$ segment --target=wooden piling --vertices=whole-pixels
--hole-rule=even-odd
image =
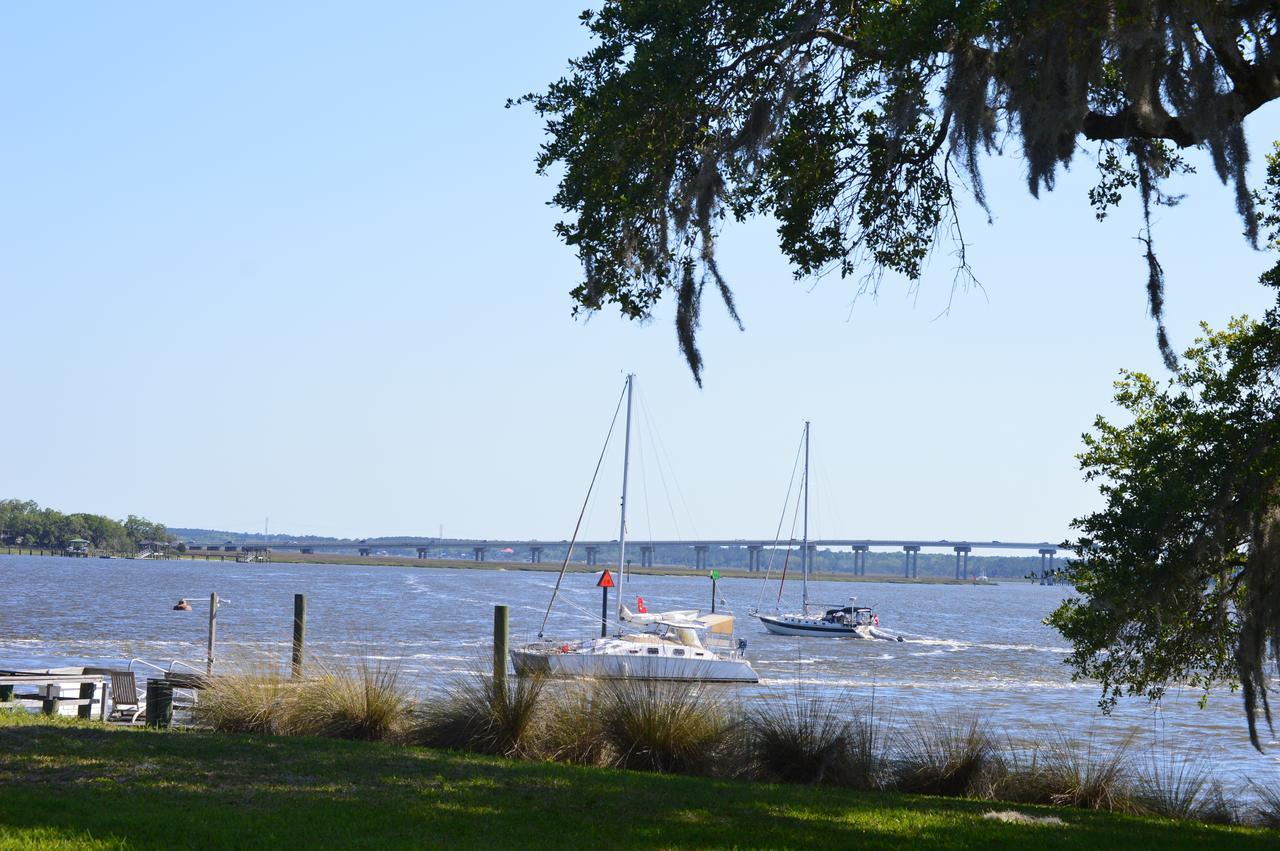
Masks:
[[[500,689],[505,693],[507,681],[509,622],[509,610],[507,605],[495,605],[494,610],[493,637],[494,645],[493,672],[495,692]]]
[[[214,592],[210,596],[210,602],[208,626],[207,657],[207,676],[212,676],[214,667],[216,631],[216,619],[219,603],[218,593]]]
[[[294,594],[294,601],[293,640],[292,645],[292,677],[298,679],[302,677],[304,662],[304,652],[306,609],[305,594]]]

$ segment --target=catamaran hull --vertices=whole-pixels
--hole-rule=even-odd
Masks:
[[[872,640],[901,641],[901,638],[870,625],[851,626],[812,619],[787,618],[759,615],[757,617],[770,633],[781,635],[846,638]]]
[[[694,660],[661,656],[613,655],[517,649],[512,649],[509,654],[517,674],[523,676],[537,675],[558,678],[632,679],[680,682],[758,683],[758,677],[747,661],[734,659]]]

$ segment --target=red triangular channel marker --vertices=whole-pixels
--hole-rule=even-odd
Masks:
[[[614,587],[614,583],[610,571],[605,569],[597,584],[597,587],[608,588]]]

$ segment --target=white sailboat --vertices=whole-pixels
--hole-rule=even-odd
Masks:
[[[810,550],[808,541],[809,465],[809,448],[810,422],[806,421],[804,427],[804,469],[802,481],[804,514],[801,553],[802,575],[802,608],[800,612],[753,612],[770,633],[781,635],[831,637],[878,640],[903,641],[902,637],[880,630],[878,617],[870,607],[854,605],[855,600],[851,598],[850,605],[829,607],[811,614],[807,583],[810,566]]]
[[[701,614],[699,610],[681,610],[658,613],[632,612],[623,602],[626,581],[625,558],[627,487],[629,464],[633,375],[627,375],[625,391],[627,402],[618,562],[618,600],[614,634],[578,641],[542,640],[510,650],[510,657],[518,675],[536,675],[573,678],[643,679],[650,680],[743,683],[758,683],[758,677],[744,655],[745,642],[734,638],[734,616],[722,613]],[[549,614],[560,585],[559,579],[547,610]],[[569,561],[567,554],[561,577]]]

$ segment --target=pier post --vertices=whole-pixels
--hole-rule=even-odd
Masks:
[[[640,545],[641,559],[641,567],[653,567],[653,545]]]
[[[302,677],[304,662],[305,625],[306,617],[306,605],[305,594],[294,594],[294,603],[293,633],[292,646],[292,677],[297,680]]]
[[[587,563],[588,566],[594,566],[598,563],[597,560],[598,547],[592,546],[585,546]]]
[[[217,624],[216,619],[219,603],[218,593],[214,592],[210,596],[210,601],[208,625],[207,660],[207,676],[211,677],[213,673],[215,653],[216,629]]]
[[[761,568],[760,562],[763,547],[760,545],[748,545],[748,566],[749,572],[758,572]]]
[[[494,605],[493,634],[493,681],[495,693],[500,690],[505,694],[507,681],[507,665],[509,629],[509,610],[507,605]]]
[[[416,548],[417,552],[417,559],[425,559],[429,551],[429,548],[420,546]]]
[[[538,546],[530,547],[530,561],[534,564],[540,564],[542,561],[542,547]]]
[[[969,554],[972,547],[965,545],[956,545],[954,549],[956,556],[955,579],[960,580],[965,578],[969,575],[967,565]]]
[[[706,569],[708,565],[708,546],[704,545],[695,545],[695,565],[696,569]]]

